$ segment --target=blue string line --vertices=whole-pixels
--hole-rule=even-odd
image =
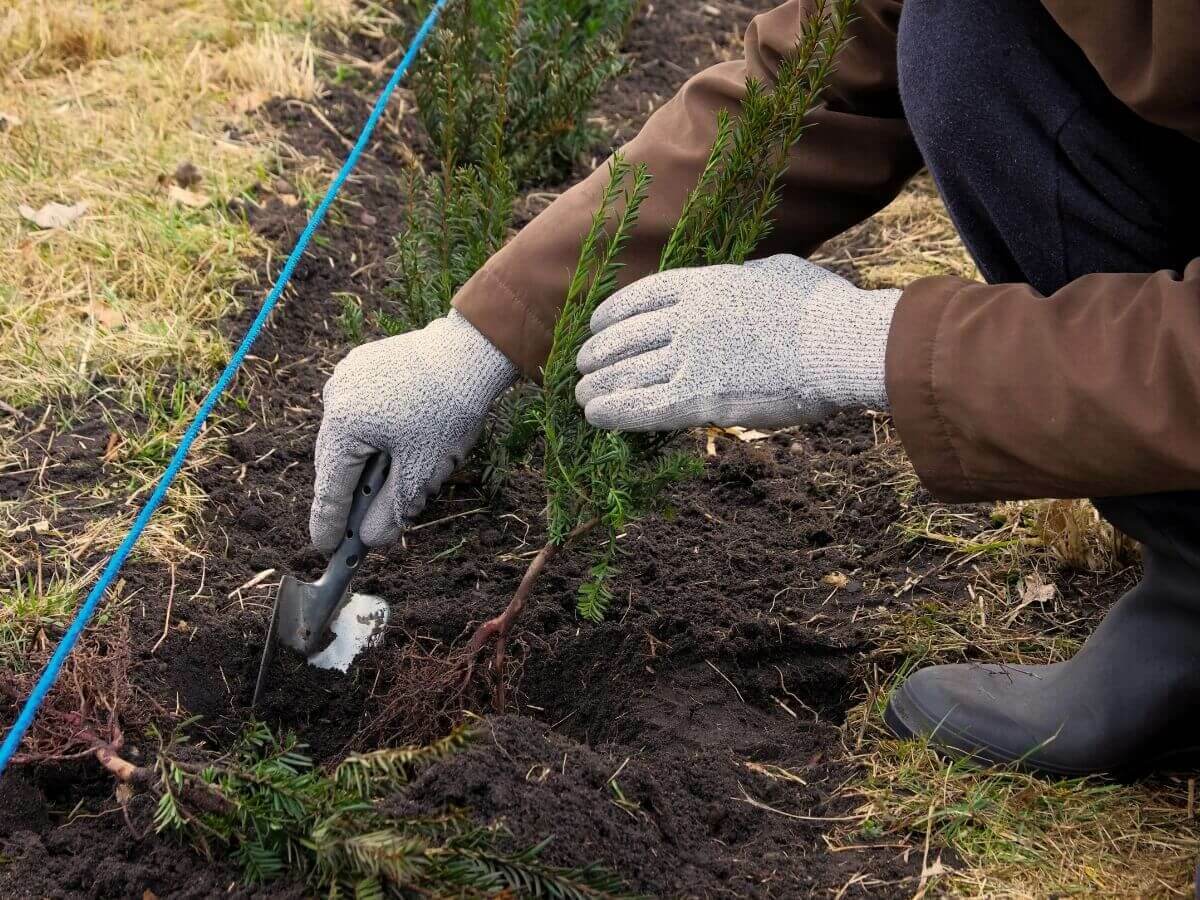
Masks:
[[[48,693],[55,683],[63,665],[111,584],[180,470],[193,443],[210,413],[238,370],[295,270],[312,236],[316,232],[346,179],[355,167],[394,91],[415,59],[443,9],[450,0],[436,0],[374,106],[354,146],[304,229],[259,312],[233,355],[201,405],[158,484],[82,605],[41,674],[0,748],[0,776],[4,772]]]

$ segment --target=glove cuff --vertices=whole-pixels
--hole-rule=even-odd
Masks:
[[[486,410],[497,397],[515,382],[519,371],[513,363],[463,316],[453,308],[444,319],[435,320],[429,327],[434,333],[432,337],[441,344],[448,357],[470,361],[465,370],[455,370],[454,392],[468,408]]]
[[[901,289],[872,290],[863,300],[857,325],[860,330],[862,354],[862,371],[857,373],[859,380],[855,387],[861,392],[860,404],[881,412],[891,411],[887,393],[885,360],[888,338],[894,313],[902,294]]]
[[[886,384],[885,364],[887,343],[892,319],[902,291],[897,289],[861,290],[852,287],[825,309],[825,325],[810,342],[810,363],[816,376],[811,383],[811,392],[820,396],[801,397],[801,406],[827,415],[848,407],[863,406],[883,412],[890,410]]]

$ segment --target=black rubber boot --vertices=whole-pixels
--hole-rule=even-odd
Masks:
[[[1098,508],[1121,529],[1142,542],[1145,578],[1115,604],[1099,628],[1070,661],[1044,666],[969,664],[935,666],[914,672],[893,694],[884,718],[899,737],[929,736],[932,745],[956,756],[969,755],[991,764],[1017,764],[1022,768],[1062,776],[1102,773],[1133,775],[1156,769],[1193,766],[1200,761],[1200,496],[1189,493],[1097,501]]]

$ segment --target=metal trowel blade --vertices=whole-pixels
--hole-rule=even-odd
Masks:
[[[383,599],[375,595],[352,593],[335,613],[328,627],[334,638],[321,650],[307,657],[308,664],[318,668],[331,669],[346,672],[353,661],[363,651],[378,644],[388,623],[389,607]]]

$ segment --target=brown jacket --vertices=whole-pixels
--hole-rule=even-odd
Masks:
[[[888,337],[887,384],[898,431],[926,488],[947,502],[1030,497],[1103,496],[1200,488],[1200,264],[1198,259],[1183,273],[1096,274],[1071,282],[1047,300],[1026,285],[983,285],[948,276],[920,279],[905,290]],[[900,1],[860,0],[858,19],[813,127],[794,151],[769,252],[805,253],[884,207],[922,162],[904,119],[897,88],[896,38]],[[737,110],[747,75],[769,80],[781,55],[791,48],[811,0],[792,0],[755,19],[746,34],[745,59],[717,65],[695,76],[652,117],[624,151],[632,161],[646,162],[655,180],[622,276],[628,281],[649,273],[708,152],[719,108]],[[1154,0],[1043,0],[1061,27],[1079,44],[1115,95],[1143,117],[1200,141],[1200,29],[1183,4]],[[606,174],[603,167],[546,209],[474,276],[455,298],[455,306],[531,377],[537,377],[549,348],[552,326]]]

